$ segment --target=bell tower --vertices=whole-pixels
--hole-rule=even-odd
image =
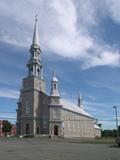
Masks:
[[[46,92],[46,88],[45,83],[43,76],[43,71],[42,60],[41,56],[42,54],[39,42],[39,38],[37,22],[37,14],[35,18],[35,23],[33,37],[32,43],[30,49],[30,57],[28,63],[27,62],[28,73],[27,77],[23,79],[23,89],[35,89],[44,93]]]
[[[50,103],[53,104],[60,104],[60,96],[58,88],[58,80],[55,74],[55,72],[53,72],[52,81],[51,82],[51,86],[50,99]]]
[[[63,134],[62,125],[62,123],[63,125],[62,120],[63,122],[61,114],[62,113],[61,108],[62,110],[62,106],[60,102],[60,98],[61,98],[59,93],[58,86],[58,82],[59,82],[55,74],[55,72],[53,72],[53,74],[51,82],[51,88],[49,105],[49,108],[50,112],[49,110],[50,115],[49,118],[50,116],[49,125],[49,134],[52,136],[62,136]]]
[[[48,120],[46,120],[43,116],[48,114],[48,97],[46,94],[46,89],[45,82],[43,76],[43,69],[41,55],[41,50],[39,42],[38,30],[37,23],[37,15],[35,18],[35,23],[33,37],[32,43],[30,49],[30,57],[27,64],[28,72],[28,73],[27,77],[24,78],[22,82],[22,87],[20,91],[20,96],[18,104],[17,115],[17,133],[18,135],[22,134],[22,135],[26,134],[30,134],[32,135],[48,132]]]

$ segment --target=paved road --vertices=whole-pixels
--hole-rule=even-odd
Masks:
[[[8,139],[3,138],[1,139],[0,140],[0,160],[120,160],[120,148],[119,148],[116,146],[101,144],[85,144],[68,142],[63,140],[64,141],[59,141],[44,139],[36,138],[30,139],[26,139],[6,138]]]

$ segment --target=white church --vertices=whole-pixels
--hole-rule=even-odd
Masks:
[[[78,104],[76,105],[71,103],[66,100],[65,101],[63,96],[62,98],[59,93],[59,82],[54,71],[53,76],[51,82],[51,89],[50,94],[49,96],[46,92],[46,84],[44,78],[43,72],[43,68],[41,56],[41,48],[40,48],[38,31],[37,22],[37,17],[35,20],[35,24],[32,44],[30,48],[30,57],[27,64],[28,72],[27,76],[22,80],[22,87],[20,90],[20,95],[17,105],[18,103],[17,112],[17,135],[34,135],[32,136],[41,135],[47,135],[53,137],[53,136],[64,137],[71,137],[88,138],[92,138],[101,137],[101,129],[96,122],[94,117],[85,111],[84,108],[81,95],[78,96]]]

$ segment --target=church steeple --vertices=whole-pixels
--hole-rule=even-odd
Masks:
[[[39,38],[38,33],[37,20],[37,14],[35,17],[35,24],[33,37],[32,46],[36,46],[35,45],[39,46]]]
[[[82,96],[80,92],[78,94],[78,107],[82,109],[83,109],[83,105]]]
[[[37,23],[37,14],[35,17],[35,22],[34,31],[32,43],[30,50],[31,55],[27,65],[28,69],[28,76],[35,76],[39,78],[39,79],[43,79],[43,69],[41,61],[41,51],[39,41],[39,37]]]
[[[58,89],[58,80],[56,76],[54,71],[53,70],[53,75],[51,83],[51,91],[50,96],[60,97]]]

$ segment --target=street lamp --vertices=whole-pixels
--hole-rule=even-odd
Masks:
[[[114,110],[115,109],[116,121],[116,126],[117,138],[117,140],[119,135],[118,132],[118,121],[117,110],[117,106],[113,106]]]

